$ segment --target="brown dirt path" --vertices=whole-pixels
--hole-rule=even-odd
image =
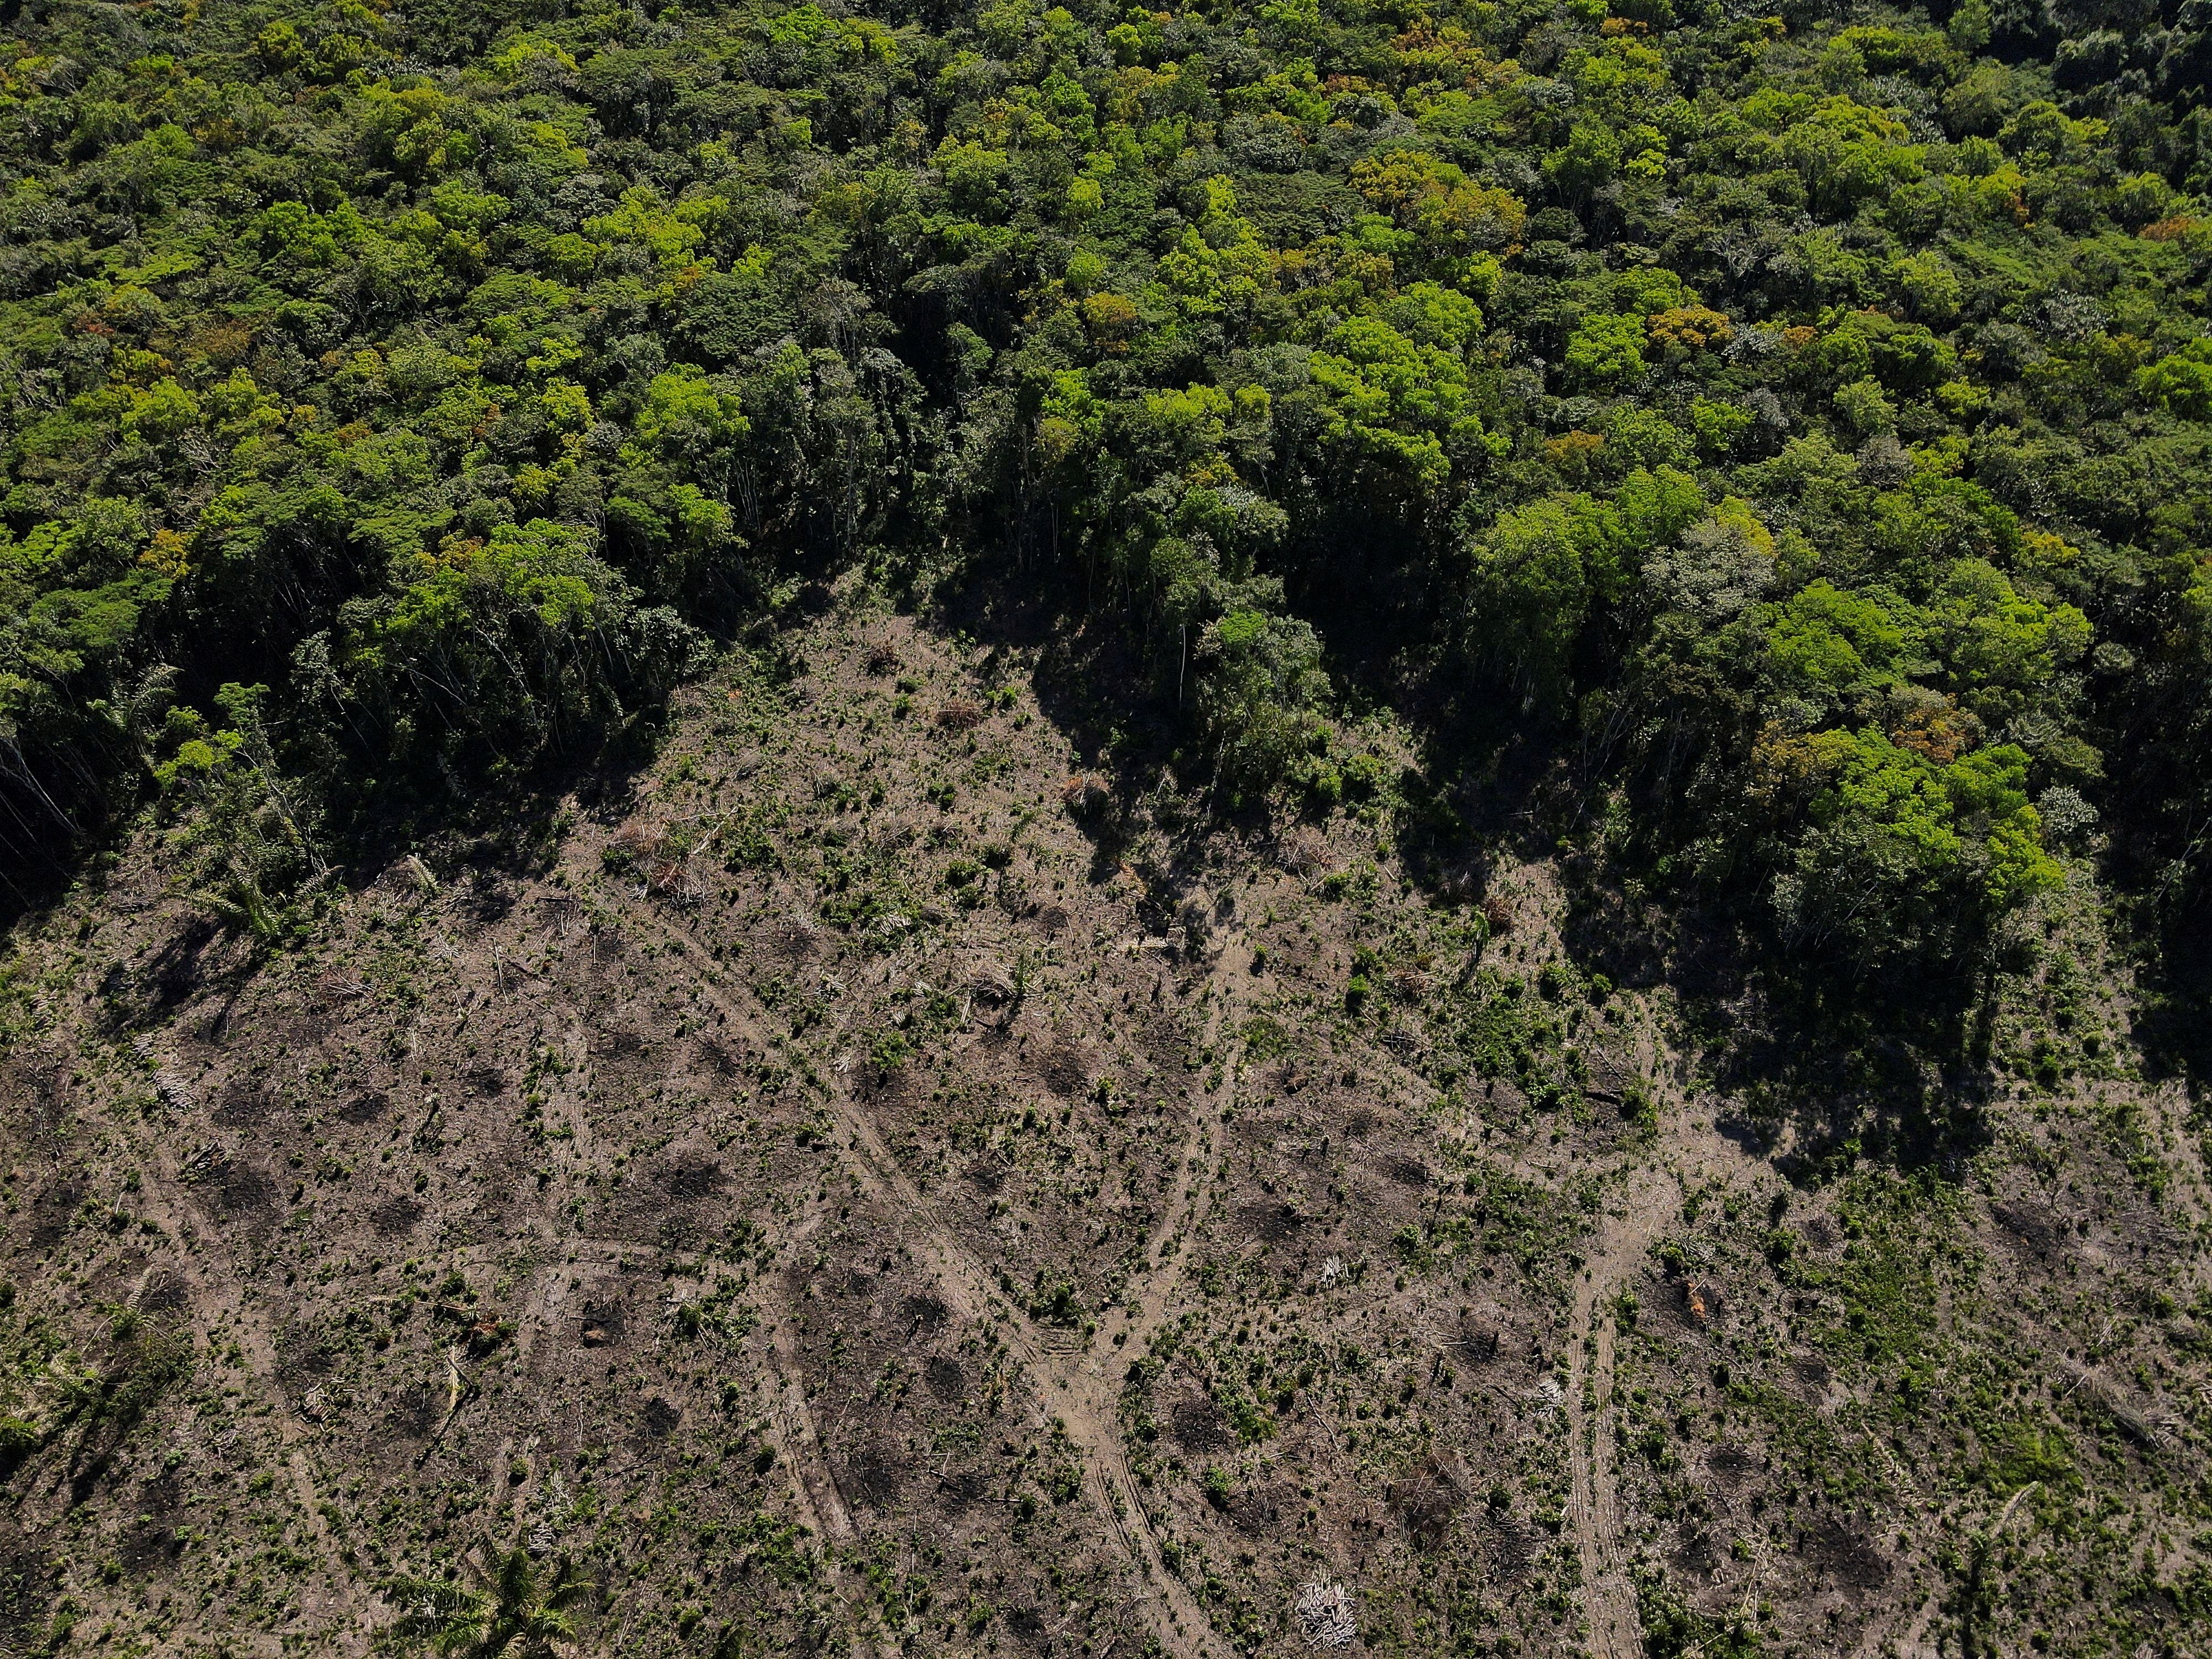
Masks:
[[[1615,1322],[1611,1304],[1622,1282],[1679,1211],[1679,1194],[1671,1177],[1649,1168],[1633,1176],[1618,1206],[1608,1210],[1576,1287],[1570,1322],[1565,1407],[1571,1479],[1571,1521],[1580,1560],[1591,1652],[1600,1659],[1641,1659],[1644,1647],[1622,1531],[1613,1457],[1616,1413],[1613,1400]]]
[[[957,1313],[981,1323],[996,1323],[1037,1382],[1042,1402],[1086,1455],[1086,1486],[1111,1524],[1139,1581],[1149,1586],[1143,1608],[1164,1650],[1179,1659],[1228,1659],[1234,1650],[1219,1638],[1184,1582],[1166,1566],[1128,1468],[1120,1426],[1119,1394],[1127,1369],[1160,1325],[1182,1283],[1188,1255],[1178,1245],[1216,1171],[1223,1142],[1216,1130],[1223,1102],[1234,1091],[1242,1053],[1218,1049],[1249,985],[1240,951],[1225,942],[1212,958],[1208,1015],[1199,1045],[1201,1054],[1214,1054],[1220,1068],[1218,1085],[1196,1096],[1180,1155],[1176,1188],[1147,1243],[1151,1269],[1131,1291],[1136,1315],[1121,1307],[1109,1311],[1091,1342],[1071,1351],[999,1292],[993,1277],[902,1169],[865,1110],[842,1086],[832,1085],[828,1103],[839,1124],[845,1164],[867,1194],[905,1223],[906,1238]],[[698,975],[702,998],[764,1053],[783,1047],[708,951],[678,918],[661,913],[650,924]]]
[[[157,1133],[147,1137],[140,1150],[140,1166],[146,1181],[142,1212],[182,1246],[165,1266],[185,1280],[188,1302],[212,1341],[217,1316],[228,1316],[250,1376],[275,1409],[268,1419],[276,1439],[283,1471],[300,1516],[302,1530],[313,1542],[321,1570],[329,1572],[340,1554],[308,1452],[306,1431],[280,1376],[276,1339],[264,1304],[239,1277],[233,1259],[197,1195],[191,1192],[187,1161],[179,1159],[176,1138]],[[327,1593],[319,1586],[302,1591],[301,1606],[314,1614],[334,1614],[344,1606],[343,1594]],[[201,1145],[215,1149],[219,1144],[210,1136]]]

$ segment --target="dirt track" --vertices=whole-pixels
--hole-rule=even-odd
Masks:
[[[1676,1214],[1680,1200],[1670,1177],[1646,1170],[1634,1178],[1620,1203],[1609,1210],[1595,1237],[1584,1269],[1577,1279],[1570,1320],[1565,1409],[1572,1477],[1571,1522],[1582,1570],[1584,1604],[1593,1652],[1605,1659],[1640,1659],[1643,1644],[1624,1543],[1613,1464],[1615,1298],[1626,1278]]]
[[[1218,1048],[1246,981],[1231,950],[1217,950],[1207,986],[1209,1007],[1199,1050],[1219,1055],[1218,1085],[1192,1097],[1174,1191],[1147,1243],[1148,1272],[1081,1345],[1071,1348],[999,1293],[988,1273],[900,1167],[861,1103],[842,1087],[833,1087],[830,1103],[840,1125],[844,1163],[868,1194],[903,1220],[907,1243],[927,1265],[947,1304],[971,1321],[997,1325],[1034,1376],[1042,1407],[1085,1454],[1085,1483],[1140,1581],[1152,1587],[1142,1608],[1164,1650],[1181,1659],[1226,1659],[1231,1653],[1184,1583],[1164,1563],[1123,1448],[1118,1401],[1122,1376],[1173,1304],[1189,1257],[1175,1245],[1191,1223],[1215,1168],[1221,1138],[1208,1129],[1236,1089],[1239,1054]],[[826,1467],[785,1338],[775,1346],[786,1382],[783,1416],[799,1500],[827,1539],[848,1542],[854,1529]],[[682,951],[700,977],[703,996],[748,1039],[766,1050],[775,1045],[756,1007],[730,986],[709,952],[681,921],[664,911],[647,925]]]

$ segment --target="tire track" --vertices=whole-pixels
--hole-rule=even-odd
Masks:
[[[902,1223],[902,1239],[919,1257],[954,1310],[976,1323],[996,1324],[1036,1383],[1041,1403],[1085,1455],[1085,1484],[1139,1580],[1151,1587],[1143,1608],[1164,1650],[1177,1659],[1232,1659],[1234,1650],[1220,1639],[1186,1583],[1167,1566],[1127,1466],[1119,1422],[1118,1393],[1127,1370],[1091,1359],[1088,1347],[1056,1352],[1038,1325],[1000,1291],[994,1277],[900,1166],[866,1114],[839,1080],[829,1085],[829,1107],[839,1127],[842,1161],[866,1193]],[[1214,1131],[1222,1101],[1234,1091],[1242,1053],[1219,1054],[1219,1083],[1192,1097],[1192,1121],[1180,1150],[1176,1190],[1147,1241],[1148,1273],[1133,1297],[1140,1311],[1132,1316],[1125,1303],[1100,1322],[1094,1338],[1106,1353],[1139,1352],[1158,1328],[1187,1270],[1188,1251],[1168,1249],[1195,1218],[1201,1195],[1217,1174],[1223,1140]],[[786,1047],[737,996],[750,994],[734,986],[712,953],[679,920],[659,915],[649,924],[696,974],[702,999],[765,1054]],[[1210,1008],[1199,1044],[1201,1055],[1215,1052],[1243,975],[1223,968],[1225,952],[1208,988]]]
[[[1164,1257],[1168,1246],[1195,1219],[1201,1195],[1218,1173],[1226,1140],[1218,1132],[1220,1103],[1233,1095],[1243,1056],[1241,1043],[1220,1057],[1220,1084],[1196,1097],[1190,1128],[1180,1150],[1178,1188],[1148,1242],[1146,1259],[1152,1265],[1135,1297],[1139,1313],[1130,1316],[1127,1299],[1097,1330],[1103,1354],[1129,1356],[1119,1370],[1080,1351],[1060,1358],[1054,1379],[1070,1397],[1062,1415],[1069,1432],[1088,1452],[1087,1480],[1144,1574],[1164,1595],[1170,1617],[1162,1640],[1178,1656],[1230,1654],[1182,1579],[1166,1565],[1130,1470],[1120,1424],[1119,1395],[1127,1371],[1164,1321],[1187,1272],[1190,1252],[1180,1249]],[[1212,1005],[1200,1041],[1200,1054],[1212,1052],[1242,984],[1234,972],[1224,972],[1212,987]]]
[[[1571,1518],[1581,1567],[1591,1652],[1601,1659],[1640,1659],[1644,1649],[1623,1539],[1613,1453],[1616,1415],[1613,1404],[1615,1323],[1608,1305],[1616,1289],[1679,1208],[1679,1195],[1665,1176],[1648,1169],[1632,1181],[1621,1214],[1607,1214],[1575,1292],[1570,1321],[1565,1411],[1571,1476]]]
[[[836,1581],[842,1575],[832,1553],[855,1546],[860,1535],[829,1459],[798,1361],[798,1339],[787,1288],[764,1276],[760,1282],[763,1350],[775,1391],[762,1416],[762,1438],[777,1454],[787,1474],[798,1520],[821,1547],[832,1577],[831,1593],[845,1601],[854,1650],[860,1659],[882,1659],[888,1650],[874,1622],[874,1609],[865,1594],[854,1595]],[[553,1328],[555,1306],[567,1298],[556,1286],[579,1268],[665,1267],[672,1258],[688,1254],[659,1244],[562,1231],[547,1217],[531,1222],[529,1244],[534,1255],[532,1289],[520,1299],[539,1311],[540,1326],[520,1344],[526,1352]],[[483,1264],[514,1253],[520,1240],[489,1239],[439,1253],[453,1266]],[[549,987],[573,1016],[583,1018],[572,996]],[[795,1236],[794,1242],[811,1235],[811,1223]]]
[[[267,1420],[277,1442],[278,1457],[304,1526],[318,1547],[319,1566],[327,1571],[340,1555],[339,1541],[334,1537],[296,1407],[282,1380],[276,1336],[265,1310],[252,1296],[228,1251],[209,1239],[206,1206],[190,1188],[190,1177],[177,1158],[172,1138],[157,1132],[162,1120],[154,1120],[158,1128],[140,1144],[139,1164],[147,1177],[143,1211],[179,1248],[165,1270],[174,1273],[184,1286],[188,1329],[194,1317],[204,1326],[209,1352],[192,1356],[196,1366],[213,1355],[216,1313],[227,1314],[249,1373],[264,1389],[273,1410]],[[221,1158],[230,1155],[211,1136],[204,1143]],[[329,1607],[334,1598],[318,1591],[315,1605]]]

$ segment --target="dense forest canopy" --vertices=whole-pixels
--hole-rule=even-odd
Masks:
[[[589,752],[801,581],[859,563],[914,604],[990,582],[1123,641],[1131,720],[1218,809],[1316,808],[1401,785],[1346,735],[1346,699],[1389,702],[1446,744],[1516,732],[1572,761],[1575,835],[1644,903],[1720,904],[1759,937],[1853,976],[1972,959],[2001,919],[2098,852],[2171,933],[2202,913],[2212,788],[2211,218],[2201,218],[2212,22],[2198,2],[1884,8],[1297,0],[1247,7],[681,5],[161,0],[139,8],[12,5],[0,30],[0,827],[22,895],[153,799],[184,825],[211,898],[258,930],[354,836],[495,799],[549,761]],[[1418,818],[1448,836],[1468,780],[1435,777]]]

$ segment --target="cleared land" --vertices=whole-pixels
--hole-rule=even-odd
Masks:
[[[648,772],[565,807],[534,841],[428,847],[330,899],[303,946],[256,954],[171,891],[156,840],[16,933],[9,963],[6,1506],[0,1513],[0,1637],[15,1651],[361,1653],[396,1615],[395,1575],[474,1575],[513,1541],[586,1572],[580,1651],[1289,1654],[1342,1637],[1309,1586],[1344,1586],[1364,1650],[1423,1653],[2193,1652],[2203,1636],[2205,1368],[2200,1154],[2181,1097],[2107,1063],[1980,1095],[1972,1155],[1924,1170],[1838,1158],[1724,1079],[1668,991],[1612,986],[1572,965],[1560,884],[1541,861],[1413,885],[1376,812],[1237,836],[1169,799],[1120,800],[1038,703],[1033,655],[948,639],[853,599],[697,686]]]

